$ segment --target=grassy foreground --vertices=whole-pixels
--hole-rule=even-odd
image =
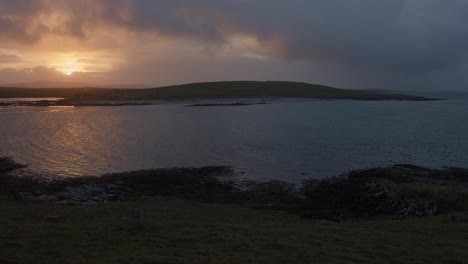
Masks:
[[[449,264],[468,263],[468,223],[451,222],[446,215],[411,220],[337,223],[304,219],[297,216],[276,211],[255,210],[235,205],[197,202],[168,198],[142,198],[135,201],[121,202],[84,206],[72,206],[52,204],[39,204],[19,202],[3,194],[0,198],[0,264],[15,263],[445,263]],[[137,226],[122,218],[130,219],[133,207],[143,210],[143,225]],[[48,219],[48,215],[58,215],[59,219]]]

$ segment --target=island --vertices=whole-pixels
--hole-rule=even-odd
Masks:
[[[363,100],[385,100],[418,101],[438,100],[424,97],[367,90],[342,89],[321,85],[297,82],[271,81],[226,81],[222,82],[215,82],[195,83],[162,87],[141,89],[119,89],[84,87],[80,88],[32,88],[0,87],[0,98],[15,98],[34,97],[38,98],[59,97],[64,99],[57,101],[42,100],[34,102],[25,102],[20,104],[27,106],[50,106],[54,105],[65,106],[85,106],[89,105],[104,106],[138,105],[150,103],[146,101],[159,100],[185,100],[208,99],[229,99],[252,98],[303,98],[326,99]],[[2,103],[3,107],[12,103]],[[234,103],[230,106],[244,105]]]

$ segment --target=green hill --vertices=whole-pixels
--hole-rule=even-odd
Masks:
[[[198,83],[170,86],[158,88],[135,90],[130,91],[134,96],[144,98],[204,98],[240,98],[263,97],[311,98],[336,99],[380,100],[426,100],[423,97],[394,94],[380,93],[365,91],[345,89],[340,89],[327,86],[295,82],[285,82],[271,81],[267,82],[249,81],[234,81],[230,82],[216,82]]]
[[[114,100],[124,100],[128,99],[137,100],[178,99],[213,98],[263,98],[268,97],[301,98],[338,99],[371,100],[410,100],[415,101],[428,100],[430,99],[422,97],[398,94],[394,94],[362,90],[340,89],[327,86],[295,82],[286,82],[270,81],[266,82],[252,81],[233,81],[229,82],[218,82],[196,83],[145,89],[114,89],[92,88],[49,88],[45,89],[17,88],[0,88],[0,97],[63,97],[72,99],[91,100],[101,99]]]

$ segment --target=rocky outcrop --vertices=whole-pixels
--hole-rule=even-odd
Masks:
[[[114,201],[118,201],[145,196],[175,196],[183,198],[202,200],[216,200],[230,195],[226,195],[234,190],[233,184],[229,182],[223,182],[217,179],[216,176],[232,174],[231,168],[223,166],[213,166],[197,168],[177,168],[145,170],[104,175],[100,177],[86,177],[71,179],[55,182],[35,182],[31,179],[26,177],[16,177],[10,176],[1,178],[8,190],[17,190],[17,197],[23,200],[38,202],[44,202],[68,204],[90,204]]]
[[[239,183],[226,180],[233,172],[230,167],[221,166],[194,168],[178,168],[145,170],[104,175],[100,177],[85,177],[46,183],[35,181],[31,178],[0,175],[0,191],[15,193],[20,199],[37,202],[86,205],[91,204],[139,198],[145,196],[161,197],[166,196],[200,201],[236,203],[259,209],[280,210],[311,218],[338,221],[345,221],[383,219],[401,219],[434,215],[440,213],[450,213],[466,210],[468,198],[468,175],[467,170],[450,168],[438,170],[428,169],[410,165],[397,165],[390,167],[353,171],[339,177],[319,180],[311,180],[304,182],[303,187],[299,189],[292,184],[280,181],[251,182],[240,188]]]
[[[303,187],[305,198],[300,209],[302,216],[340,221],[353,220],[382,219],[399,219],[434,215],[439,212],[441,204],[447,205],[443,197],[437,197],[438,189],[444,186],[467,186],[468,180],[468,171],[464,169],[447,168],[440,170],[429,169],[411,165],[397,165],[390,167],[353,171],[337,178],[306,181]],[[451,208],[443,208],[444,213],[456,210],[463,210],[466,203],[450,203]],[[430,186],[434,193],[425,191],[422,196],[417,189],[420,186]],[[450,199],[464,200],[468,194],[468,190],[459,192],[459,197],[450,197]]]
[[[80,205],[94,204],[112,201],[116,201],[127,200],[131,189],[120,184],[102,184],[90,183],[88,184],[83,184],[76,187],[69,187],[65,190],[61,192],[53,194],[45,194],[19,193],[19,198],[27,200],[37,202],[59,203],[63,204]]]

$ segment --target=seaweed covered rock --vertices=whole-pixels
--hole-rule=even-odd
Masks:
[[[82,177],[53,182],[35,182],[33,178],[27,177],[17,177],[11,176],[4,178],[10,180],[4,182],[7,190],[14,190],[18,193],[17,198],[38,202],[46,202],[72,204],[88,204],[124,200],[144,196],[175,196],[183,198],[202,200],[221,200],[235,191],[232,183],[222,181],[216,177],[232,174],[231,168],[223,166],[210,166],[197,168],[173,168],[146,170],[109,174],[98,177]]]
[[[174,168],[146,170],[109,174],[98,177],[83,177],[52,182],[41,182],[32,177],[16,177],[10,174],[3,174],[0,178],[0,191],[18,194],[19,198],[34,201],[73,204],[89,204],[130,199],[137,199],[144,196],[155,196],[160,197],[169,196],[200,201],[236,203],[259,209],[280,210],[310,218],[343,221],[383,219],[399,219],[434,215],[438,213],[448,213],[468,211],[468,178],[467,170],[451,168],[436,170],[410,165],[394,165],[396,166],[353,171],[339,177],[305,181],[302,189],[298,190],[294,184],[276,180],[265,182],[250,182],[247,188],[239,187],[239,183],[228,180],[233,173],[231,167],[219,166],[192,168]]]
[[[229,192],[233,189],[233,184],[219,180],[216,176],[224,176],[232,174],[232,168],[225,166],[209,166],[197,168],[174,168],[136,171],[123,173],[119,173],[104,175],[96,179],[90,179],[97,183],[111,183],[117,181],[123,182],[128,187],[133,190],[132,194],[137,196],[146,195],[171,195],[180,196],[186,198],[213,199],[214,197],[221,196]]]
[[[325,218],[331,220],[354,219],[358,219],[381,215],[397,214],[401,210],[400,206],[401,202],[399,198],[399,188],[395,183],[389,180],[380,178],[348,177],[330,180],[323,180],[316,182],[306,182],[303,186],[305,199],[303,203],[303,209],[307,216],[317,218]]]
[[[294,196],[296,192],[296,188],[294,184],[288,183],[283,181],[275,180],[264,182],[250,182],[247,189],[244,193],[252,195],[255,199],[265,200],[269,200],[276,199],[283,197],[289,197]]]
[[[116,201],[127,200],[130,192],[130,188],[116,184],[102,184],[90,183],[88,184],[84,184],[74,187],[68,187],[63,191],[53,194],[48,194],[34,195],[30,193],[20,193],[19,198],[36,202],[42,202],[80,205],[100,203],[112,201]]]
[[[303,188],[305,198],[301,208],[303,216],[341,221],[349,220],[386,219],[395,219],[435,215],[438,211],[440,202],[434,195],[415,195],[416,191],[407,185],[412,184],[430,184],[434,186],[445,181],[454,179],[461,180],[463,176],[454,177],[451,170],[435,170],[409,165],[398,165],[390,167],[353,171],[340,177],[328,179],[305,181]]]

